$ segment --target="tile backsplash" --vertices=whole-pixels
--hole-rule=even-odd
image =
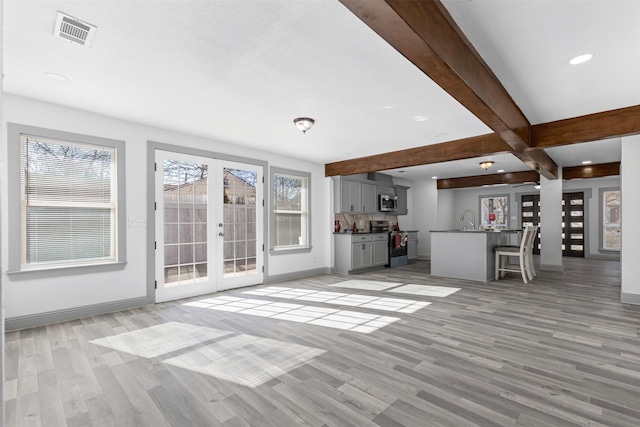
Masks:
[[[377,214],[361,214],[337,213],[334,216],[334,223],[339,220],[340,226],[340,232],[344,232],[346,228],[350,230],[355,222],[356,228],[361,232],[370,232],[370,222],[374,220],[385,220],[389,221],[390,230],[395,224],[399,223],[397,215]]]

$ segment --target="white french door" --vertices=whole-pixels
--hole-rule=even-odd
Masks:
[[[262,199],[262,168],[258,166],[178,153],[157,150],[155,154],[156,168],[155,198],[156,202],[155,223],[156,251],[156,302],[166,301],[262,283],[263,254],[262,249],[263,224]]]

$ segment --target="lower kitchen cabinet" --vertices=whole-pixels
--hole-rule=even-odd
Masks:
[[[382,234],[373,234],[374,238],[373,247],[373,266],[383,266],[389,263],[388,255],[389,251],[389,238],[387,233]]]
[[[335,269],[336,273],[345,274],[349,274],[349,272],[386,265],[388,262],[388,233],[370,234],[362,234],[336,233],[334,238],[335,244]]]
[[[418,253],[418,231],[407,231],[407,254],[408,260],[416,260]]]
[[[361,241],[351,244],[351,266],[350,270],[356,270],[370,267],[372,266],[372,262],[373,242],[359,242]]]

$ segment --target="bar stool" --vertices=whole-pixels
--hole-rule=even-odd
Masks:
[[[529,280],[533,280],[535,273],[532,256],[533,244],[537,232],[538,226],[527,226],[519,246],[501,246],[494,249],[496,258],[495,265],[495,280],[499,280],[500,277],[504,277],[506,272],[517,272],[521,273],[524,283],[528,283]],[[518,264],[509,264],[510,260],[516,256],[518,260]]]

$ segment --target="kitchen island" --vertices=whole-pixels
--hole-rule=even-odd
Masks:
[[[512,244],[517,245],[519,241],[518,235],[522,230],[485,231],[481,230],[442,230],[431,231],[431,275],[485,282],[495,279],[495,260],[494,247]]]

